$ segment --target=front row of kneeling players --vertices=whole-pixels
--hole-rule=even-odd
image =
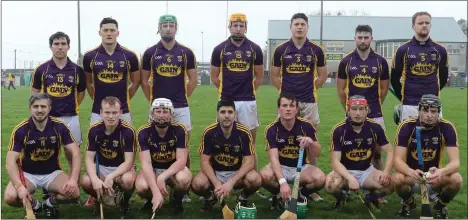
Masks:
[[[391,194],[395,190],[402,199],[399,215],[406,216],[416,206],[412,194],[418,191],[416,186],[423,181],[421,174],[428,171],[432,173],[427,182],[429,186],[437,218],[446,218],[448,214],[445,205],[453,199],[461,187],[462,179],[458,171],[460,165],[457,135],[453,124],[439,117],[441,105],[439,98],[432,95],[423,96],[419,105],[419,118],[405,121],[398,126],[394,151],[382,127],[376,122],[367,118],[368,108],[367,101],[362,96],[351,96],[347,103],[347,118],[333,127],[331,134],[331,163],[333,170],[327,176],[317,167],[309,165],[305,161],[321,156],[321,146],[318,142],[315,129],[309,122],[296,116],[298,110],[297,101],[293,95],[286,93],[280,95],[277,105],[278,118],[265,129],[266,148],[271,162],[257,173],[254,166],[255,151],[251,135],[247,127],[235,121],[236,110],[233,101],[219,100],[217,107],[217,122],[207,127],[203,133],[200,149],[200,172],[192,179],[192,175],[186,164],[188,153],[188,137],[186,129],[179,123],[172,122],[173,107],[170,100],[162,98],[154,100],[151,107],[152,120],[135,132],[131,125],[119,119],[122,114],[118,98],[109,97],[103,100],[101,106],[102,121],[91,126],[88,133],[87,151],[85,161],[87,173],[81,178],[81,185],[86,192],[105,204],[119,205],[124,216],[130,214],[128,203],[135,187],[138,195],[146,200],[144,207],[155,211],[162,206],[164,198],[170,198],[175,213],[183,213],[182,198],[191,188],[193,192],[205,198],[203,209],[210,210],[215,203],[228,197],[233,189],[243,189],[236,200],[246,207],[248,197],[262,187],[273,193],[271,208],[278,208],[291,197],[291,190],[288,184],[294,181],[299,148],[304,147],[306,152],[300,180],[300,201],[304,201],[313,193],[323,188],[337,199],[335,208],[341,207],[347,196],[346,191],[366,190],[373,193],[366,194],[366,205],[379,208],[375,197]],[[29,101],[30,117],[21,122],[13,131],[6,160],[7,169],[10,181],[5,191],[5,200],[8,205],[20,206],[25,198],[30,199],[35,213],[43,209],[48,217],[58,217],[57,203],[79,198],[79,168],[81,163],[79,150],[67,126],[62,122],[49,115],[51,100],[46,94],[34,94]],[[73,168],[69,176],[62,171],[59,159],[61,145],[73,154]],[[426,170],[418,170],[415,130],[416,126],[424,127],[421,136],[424,160]],[[377,148],[386,153],[387,159],[384,171],[376,170],[371,164],[371,158]],[[42,204],[29,194],[39,188],[44,188],[54,194]],[[134,168],[135,152],[139,152],[142,171],[138,176]],[[21,181],[16,163],[17,159],[24,173],[26,188]],[[450,162],[443,168],[440,163],[444,149]],[[99,210],[99,202],[95,203],[95,211]],[[391,176],[392,167],[397,171]],[[166,186],[173,188],[170,194]]]

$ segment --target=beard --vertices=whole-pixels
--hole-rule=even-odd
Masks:
[[[236,42],[240,42],[245,39],[245,36],[239,36],[233,35],[232,34],[231,39]]]
[[[40,123],[44,122],[47,118],[45,115],[39,116],[32,115],[34,116],[32,116],[34,120],[35,121],[39,123]]]
[[[175,38],[172,36],[161,36],[161,39],[166,42],[169,42],[173,40]]]
[[[370,45],[360,44],[361,45],[357,45],[357,48],[361,51],[365,51],[369,49],[370,47]]]

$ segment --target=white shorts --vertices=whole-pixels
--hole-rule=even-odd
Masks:
[[[282,169],[282,173],[284,177],[288,183],[292,183],[294,182],[297,169],[297,167],[291,167],[283,165],[280,165]],[[307,168],[311,165],[309,164],[304,164],[301,169],[301,173]],[[272,163],[268,164],[271,168],[271,164]]]
[[[119,167],[108,167],[99,165],[99,168],[100,176],[103,175],[101,176],[105,177],[116,170]]]
[[[381,125],[385,132],[386,130],[384,120],[384,118],[383,117],[379,117],[377,118],[373,118],[371,119],[377,122],[377,123]]]
[[[225,183],[234,176],[237,172],[238,171],[215,171],[216,176],[222,183],[223,184]]]
[[[91,116],[90,125],[91,125],[97,122],[102,120],[102,118],[100,114],[92,113],[91,112]],[[126,114],[121,114],[123,115],[119,118],[127,122],[132,125],[131,113],[124,113]]]
[[[310,121],[313,125],[316,125],[320,123],[319,112],[317,103],[312,103],[298,102],[299,106],[299,117],[303,118]]]
[[[40,175],[36,174],[32,174],[25,172],[24,173],[24,177],[28,180],[34,185],[35,189],[39,189],[40,188],[44,189],[49,190],[48,188],[50,184],[59,174],[63,172],[63,170],[55,170],[55,171],[49,174]]]
[[[257,128],[259,125],[257,105],[256,101],[234,101],[237,115],[237,121],[242,124],[246,126],[251,130]]]
[[[402,108],[400,116],[400,123],[407,119],[412,118],[417,118],[418,116],[418,106],[406,105],[402,105]],[[441,109],[439,116],[441,119],[442,117],[442,111]]]
[[[58,119],[62,120],[69,128],[77,144],[80,145],[82,142],[82,137],[80,125],[79,116],[77,115],[73,116],[66,116],[58,117]]]
[[[360,187],[363,188],[363,184],[364,182],[371,173],[377,169],[372,165],[370,167],[363,171],[361,170],[348,170],[348,171],[351,175],[355,177],[358,182]]]
[[[184,107],[182,108],[175,108],[174,111],[173,120],[181,123],[186,127],[184,128],[188,131],[191,131],[192,127],[191,122],[191,116],[189,107]]]

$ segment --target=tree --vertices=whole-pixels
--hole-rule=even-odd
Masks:
[[[467,35],[467,21],[465,19],[461,19],[457,21],[457,22],[460,26],[465,35]]]

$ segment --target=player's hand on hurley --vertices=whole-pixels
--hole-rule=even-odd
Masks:
[[[291,195],[291,189],[289,185],[290,184],[284,183],[280,185],[280,194],[282,198],[283,201],[286,201],[290,199]]]
[[[440,183],[442,176],[442,175],[439,168],[438,170],[436,167],[431,167],[428,172],[432,174],[425,179],[427,179],[427,183],[436,185]]]
[[[153,201],[151,201],[153,205],[152,210],[154,212],[158,209],[162,207],[163,202],[163,198],[161,194],[155,194],[157,195],[153,195],[152,200]]]
[[[313,141],[314,142],[310,137],[300,136],[298,138],[297,136],[297,141],[299,141],[299,146],[302,148],[306,148],[312,146]]]
[[[424,172],[420,171],[422,170],[417,169],[415,170],[411,170],[408,176],[410,176],[415,182],[416,183],[423,183],[424,181],[422,177],[423,174],[424,176]]]
[[[161,194],[164,198],[168,198],[169,196],[168,192],[167,192],[165,180],[163,176],[161,175],[159,175],[156,182],[159,189],[161,193]]]
[[[350,190],[354,191],[358,191],[360,188],[358,181],[357,182],[356,178],[353,177],[352,179],[348,180],[348,186]]]
[[[230,194],[233,188],[233,183],[230,182],[232,181],[227,181],[227,182],[223,184],[217,189],[215,189],[215,195],[219,198],[217,199],[221,200],[228,197]]]
[[[104,183],[101,179],[97,178],[96,178],[92,180],[92,186],[96,193],[98,198],[100,198],[103,194]]]
[[[111,175],[107,175],[104,181],[104,186],[109,194],[112,195],[113,195],[114,191],[113,186],[114,182],[114,178]]]
[[[389,186],[390,182],[391,182],[391,178],[390,174],[385,172],[381,172],[381,173],[378,177],[378,183],[381,185],[385,187]]]
[[[77,181],[69,179],[64,185],[62,189],[64,190],[66,196],[71,197],[79,190]]]
[[[25,201],[25,199],[31,199],[31,197],[29,191],[23,186],[22,186],[17,190],[18,194],[18,197],[23,201]]]

